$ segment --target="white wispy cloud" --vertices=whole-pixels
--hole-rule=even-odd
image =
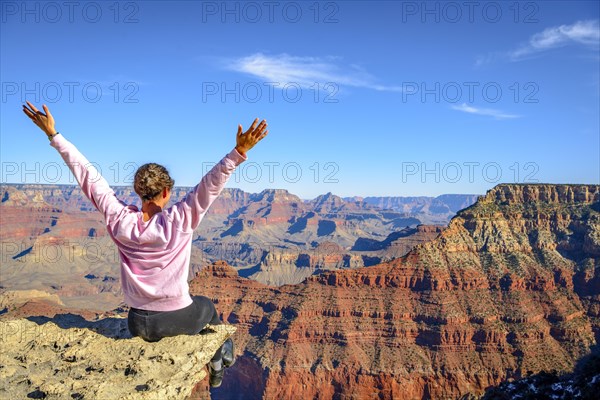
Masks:
[[[476,65],[479,66],[499,59],[503,59],[511,61],[518,61],[537,54],[553,49],[570,45],[579,44],[593,49],[597,49],[600,43],[600,28],[598,20],[585,20],[577,21],[570,25],[561,25],[548,28],[531,36],[528,41],[520,45],[512,51],[491,53],[483,56],[479,56],[476,60]]]
[[[598,46],[600,39],[600,30],[598,20],[591,21],[578,21],[571,25],[562,25],[555,27],[548,28],[541,32],[534,34],[527,43],[514,50],[509,53],[510,60],[517,60],[534,53],[537,53],[574,43],[590,46]]]
[[[468,113],[486,116],[490,116],[496,119],[509,119],[520,118],[520,115],[511,114],[507,114],[499,110],[493,109],[483,108],[479,108],[467,105],[465,102],[460,105],[456,105],[452,106],[452,109]]]
[[[329,83],[344,86],[360,87],[374,90],[399,92],[403,89],[398,86],[390,86],[381,84],[370,74],[363,69],[355,65],[345,68],[341,67],[337,57],[302,57],[285,54],[275,55],[266,55],[262,53],[256,53],[251,55],[227,61],[225,67],[231,70],[248,74],[262,79],[269,82],[276,82],[283,85],[287,83],[294,83],[306,88],[313,87],[315,83],[323,85]]]

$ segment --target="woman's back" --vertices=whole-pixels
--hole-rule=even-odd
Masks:
[[[125,204],[117,199],[113,190],[81,153],[62,135],[58,135],[49,143],[58,150],[78,181],[84,193],[104,216],[105,223],[109,234],[118,248],[120,259],[122,286],[126,303],[133,307],[155,311],[171,311],[189,306],[192,302],[187,281],[190,261],[192,235],[213,202],[219,195],[236,167],[247,158],[236,150],[232,150],[202,178],[199,184],[180,201],[168,208],[154,214],[148,221],[144,222],[144,213],[134,206]],[[91,176],[99,177],[92,182]]]

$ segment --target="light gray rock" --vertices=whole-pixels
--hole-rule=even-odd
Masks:
[[[205,365],[209,362],[215,352],[237,328],[229,325],[210,326],[206,333],[191,336],[187,335],[165,338],[158,342],[150,343],[138,338],[130,338],[110,333],[122,332],[127,320],[122,318],[110,318],[105,321],[94,322],[93,328],[72,328],[64,329],[52,322],[38,323],[23,319],[0,321],[0,399],[28,398],[63,399],[184,399],[189,397],[195,385],[207,376]]]

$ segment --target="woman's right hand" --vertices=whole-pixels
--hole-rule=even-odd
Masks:
[[[23,112],[41,129],[49,136],[56,134],[55,125],[54,119],[47,106],[43,104],[43,107],[45,114],[37,109],[37,108],[28,101],[29,108],[25,105],[23,105]]]
[[[266,120],[261,121],[258,125],[258,118],[256,118],[248,130],[244,133],[242,133],[243,130],[241,125],[238,125],[238,130],[236,140],[236,150],[243,155],[253,147],[261,140],[266,136],[268,132]]]

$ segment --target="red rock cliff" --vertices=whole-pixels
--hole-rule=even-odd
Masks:
[[[455,398],[468,393],[481,394],[485,389],[506,379],[546,370],[566,371],[600,339],[600,268],[600,186],[594,185],[498,185],[470,207],[459,212],[446,229],[433,241],[418,245],[405,256],[373,267],[328,272],[311,278],[299,285],[272,288],[238,277],[232,268],[221,262],[201,272],[192,283],[192,291],[213,297],[224,318],[238,327],[236,338],[239,349],[244,349],[239,368],[228,371],[228,379],[213,398],[243,391],[250,396],[273,398]]]

